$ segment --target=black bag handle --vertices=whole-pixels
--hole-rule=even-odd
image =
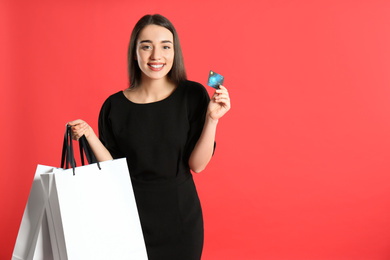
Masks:
[[[73,169],[73,174],[75,174],[75,170],[76,164],[74,157],[73,150],[73,144],[71,134],[71,127],[67,125],[66,128],[63,145],[61,161],[61,168],[64,168],[64,165],[67,170],[69,168],[69,164]]]
[[[85,136],[83,135],[79,140],[79,146],[80,154],[82,165],[84,165],[84,154],[85,154],[88,164],[97,163],[98,168],[101,169],[100,166],[100,165],[95,156]]]
[[[67,125],[66,128],[63,145],[61,161],[61,168],[63,168],[67,169],[72,166],[73,171],[73,175],[75,175],[75,168],[77,167],[76,164],[74,156],[72,136],[71,130],[71,126]],[[100,165],[92,151],[84,135],[79,140],[80,155],[81,159],[82,165],[86,165],[84,163],[84,152],[86,157],[89,164],[94,163],[96,163],[100,171],[101,169]]]

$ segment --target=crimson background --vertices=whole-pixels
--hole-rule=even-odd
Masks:
[[[97,131],[97,117],[101,105],[107,96],[127,87],[126,52],[131,30],[137,20],[146,13],[162,13],[174,23],[180,36],[189,78],[206,84],[209,68],[223,74],[232,99],[232,110],[219,122],[216,154],[206,170],[195,177],[204,212],[206,233],[203,259],[300,259],[390,259],[390,168],[389,164],[390,130],[390,1],[331,1],[288,0],[196,1],[169,0],[165,1],[86,0],[48,1],[0,0],[1,139],[0,215],[0,259],[10,259],[37,163],[58,166],[65,122],[78,118],[86,119]]]

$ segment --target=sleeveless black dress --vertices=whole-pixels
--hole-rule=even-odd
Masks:
[[[139,104],[129,101],[121,91],[109,97],[103,105],[99,117],[99,138],[114,158],[121,158],[126,157],[130,173],[147,250],[149,260],[200,260],[203,246],[203,220],[201,206],[188,164],[189,157],[202,131],[208,104],[210,99],[206,89],[199,83],[188,81],[182,81],[170,96],[163,100],[156,102],[144,104]]]

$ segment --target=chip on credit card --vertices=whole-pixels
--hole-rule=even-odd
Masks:
[[[223,85],[224,77],[221,75],[211,70],[210,69],[207,85],[216,89],[219,89],[219,86],[222,85]]]

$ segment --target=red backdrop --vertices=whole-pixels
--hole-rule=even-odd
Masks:
[[[159,1],[89,0],[45,1],[0,0],[1,139],[0,213],[0,259],[10,259],[37,163],[59,166],[64,123],[77,118],[86,119],[97,131],[97,118],[102,102],[111,94],[127,87],[126,54],[130,32],[136,21],[145,13],[161,13],[173,22],[180,36],[189,78],[205,84],[210,69],[223,74],[232,99],[232,110],[219,122],[216,154],[206,170],[195,177],[205,216],[205,260],[250,259],[334,259],[373,260],[390,258],[390,26],[390,1],[284,1],[246,0],[230,2],[201,0],[193,2],[175,0]]]

